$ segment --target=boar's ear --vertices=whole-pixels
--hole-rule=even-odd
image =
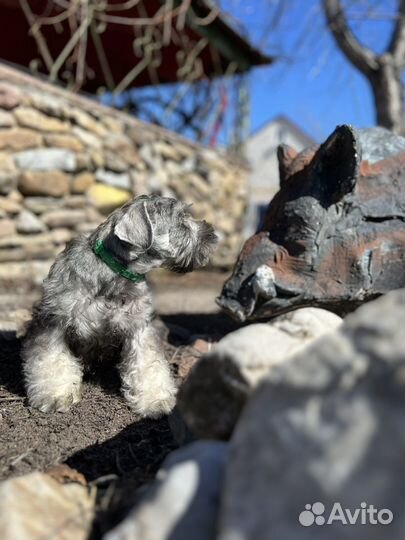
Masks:
[[[321,145],[314,158],[313,165],[313,172],[317,189],[320,195],[320,202],[328,206],[337,202],[345,195],[353,191],[358,177],[361,160],[360,146],[354,130],[351,126],[346,125],[342,125],[337,127],[325,142]]]
[[[291,164],[295,158],[299,153],[287,144],[280,144],[277,149],[277,154],[279,165],[280,188],[285,179],[289,176],[289,168]]]

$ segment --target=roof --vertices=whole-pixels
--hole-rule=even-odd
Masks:
[[[144,11],[142,17],[148,19],[154,18],[164,2],[160,0],[107,0],[108,10],[104,14],[96,10],[97,17],[105,17],[88,23],[77,15],[65,17],[69,9],[78,9],[83,3],[52,0],[0,0],[0,59],[48,75],[52,72],[51,80],[65,82],[64,74],[78,64],[78,47],[85,42],[85,77],[81,80],[80,89],[94,94],[102,88],[110,90],[178,82],[185,63],[188,59],[190,69],[194,69],[196,59],[200,60],[202,68],[192,80],[211,78],[225,74],[242,73],[255,66],[273,63],[273,59],[252,46],[246,38],[241,35],[210,0],[191,0],[192,10],[184,11],[184,23],[181,30],[181,39],[172,37],[178,32],[177,22],[180,17],[182,4],[189,5],[183,0],[173,0],[173,5],[179,14],[178,18],[169,19],[169,24],[163,15],[155,19],[153,28],[159,30],[163,45],[157,50],[147,46],[144,35],[139,33],[136,21],[141,21],[140,4]],[[199,47],[194,56],[193,48],[197,42]],[[66,58],[61,58],[62,51],[66,52]],[[143,28],[145,36],[147,24]],[[57,57],[61,61],[58,66]],[[153,75],[154,68],[157,76]]]
[[[270,64],[274,62],[274,58],[266,55],[258,49],[251,45],[249,41],[234,29],[225,16],[219,12],[217,17],[211,25],[195,27],[193,27],[199,34],[209,37],[224,57],[238,64],[237,70],[241,72],[245,71],[255,66],[266,65]],[[206,17],[213,8],[213,2],[208,0],[194,0],[192,3],[195,11],[199,16]]]
[[[303,140],[303,146],[308,147],[312,146],[316,144],[315,140],[305,132],[294,122],[285,115],[278,115],[271,120],[267,121],[252,132],[247,139],[248,141],[254,138],[276,124],[282,124],[288,128],[297,138]]]

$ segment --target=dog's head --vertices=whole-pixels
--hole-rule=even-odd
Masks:
[[[146,271],[151,268],[161,266],[179,272],[190,272],[196,267],[205,265],[217,242],[217,237],[212,226],[204,221],[193,220],[189,206],[175,199],[157,196],[140,196],[131,201],[114,214],[113,234],[125,245],[130,263],[136,261],[138,271]]]

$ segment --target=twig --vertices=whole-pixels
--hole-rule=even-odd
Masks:
[[[57,78],[57,75],[63,64],[66,60],[80,39],[84,32],[86,32],[91,21],[90,18],[84,20],[76,31],[71,38],[55,61],[51,69],[50,74],[50,80],[54,82]]]
[[[115,84],[112,72],[105,53],[103,45],[96,27],[93,21],[90,26],[90,30],[93,41],[97,55],[103,74],[107,87],[111,91],[113,91]]]
[[[45,40],[42,35],[40,31],[38,22],[36,20],[34,15],[31,10],[27,0],[19,0],[22,9],[25,15],[30,26],[31,32],[37,42],[38,48],[40,52],[45,63],[46,67],[49,71],[52,69],[53,59],[50,53]]]
[[[141,0],[127,0],[129,1],[122,3],[124,4],[108,4],[107,7],[108,11],[112,12],[113,11],[123,11],[132,9],[134,7],[139,4]]]
[[[10,464],[11,467],[14,467],[28,455],[32,452],[33,449],[31,448],[24,453],[16,457]]]
[[[115,474],[109,474],[99,477],[92,481],[87,484],[90,486],[95,486],[109,482],[111,482],[115,481],[119,479],[119,476]]]

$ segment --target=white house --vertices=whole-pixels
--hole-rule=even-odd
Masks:
[[[285,116],[279,116],[267,123],[251,134],[245,142],[245,153],[251,170],[249,178],[250,200],[247,216],[245,235],[249,236],[255,232],[270,201],[279,188],[279,175],[277,155],[277,148],[279,144],[286,143],[298,151],[315,144],[314,140],[307,135],[295,124]]]

